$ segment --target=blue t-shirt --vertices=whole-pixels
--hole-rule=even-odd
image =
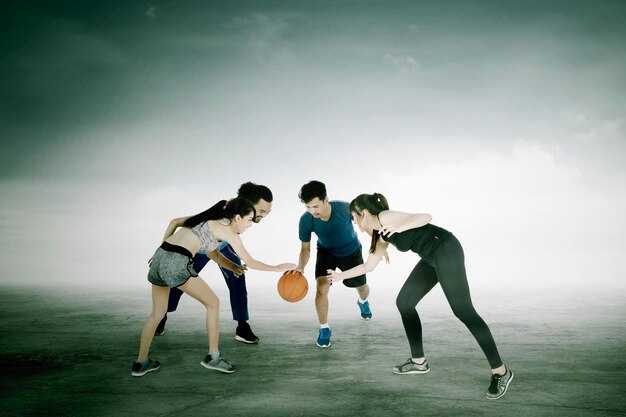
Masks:
[[[348,256],[361,249],[361,245],[353,226],[348,203],[343,201],[330,201],[331,207],[331,215],[327,222],[318,218],[314,218],[309,212],[305,212],[301,217],[299,223],[299,237],[302,242],[310,242],[313,231],[317,236],[317,247],[327,250],[334,256]]]
[[[220,244],[219,248],[220,252],[226,247],[228,246],[228,243],[226,242],[220,242]],[[206,251],[204,249],[200,249],[197,253],[201,254],[206,256]]]

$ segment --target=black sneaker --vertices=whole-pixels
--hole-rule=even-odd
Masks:
[[[235,339],[238,341],[249,344],[259,344],[259,339],[252,331],[248,323],[246,323],[237,326]]]
[[[132,376],[136,377],[140,377],[144,375],[149,372],[159,369],[160,365],[159,361],[151,360],[153,359],[148,359],[148,361],[144,366],[139,362],[134,362],[132,368],[132,373],[131,371]]]
[[[160,336],[164,334],[166,321],[167,321],[167,313],[159,323],[155,331],[155,336]]]
[[[497,399],[501,397],[505,394],[507,390],[509,385],[513,379],[514,375],[512,371],[507,369],[506,373],[503,375],[498,375],[496,374],[492,375],[489,388],[487,394],[484,396],[488,399]]]

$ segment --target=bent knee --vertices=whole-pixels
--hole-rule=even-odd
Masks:
[[[316,289],[318,293],[322,294],[326,294],[329,292],[330,284],[329,280],[325,277],[320,277],[318,278],[317,279],[317,284]]]
[[[165,309],[154,309],[152,310],[150,318],[153,319],[161,321],[160,320],[165,316],[167,312],[167,308],[163,308]]]
[[[452,311],[455,316],[461,321],[466,324],[482,320],[476,311],[472,306],[456,306],[452,307]]]
[[[415,310],[417,303],[412,300],[411,298],[400,293],[397,297],[396,300],[396,306],[400,313],[411,311],[409,312],[415,311]]]
[[[215,295],[211,295],[202,300],[202,304],[208,309],[218,309],[219,311],[220,306],[220,302],[219,298]]]

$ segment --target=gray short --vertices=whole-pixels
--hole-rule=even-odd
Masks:
[[[197,277],[198,273],[193,269],[193,261],[191,253],[184,248],[164,242],[156,251],[153,257],[148,274],[148,281],[157,286],[167,286],[171,288],[185,284],[190,277]]]

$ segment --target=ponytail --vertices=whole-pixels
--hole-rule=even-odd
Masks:
[[[351,202],[349,207],[350,211],[360,216],[363,210],[366,209],[373,215],[378,216],[382,211],[389,210],[389,206],[385,197],[379,193],[370,194],[362,194],[358,196]],[[369,253],[374,253],[380,236],[378,230],[374,229],[372,233],[371,245],[370,246]]]
[[[208,209],[187,219],[183,224],[184,227],[193,227],[201,223],[211,220],[227,219],[232,221],[232,220],[236,215],[240,215],[242,218],[252,212],[254,217],[256,214],[255,210],[252,204],[248,199],[238,197],[230,200],[221,200]]]

